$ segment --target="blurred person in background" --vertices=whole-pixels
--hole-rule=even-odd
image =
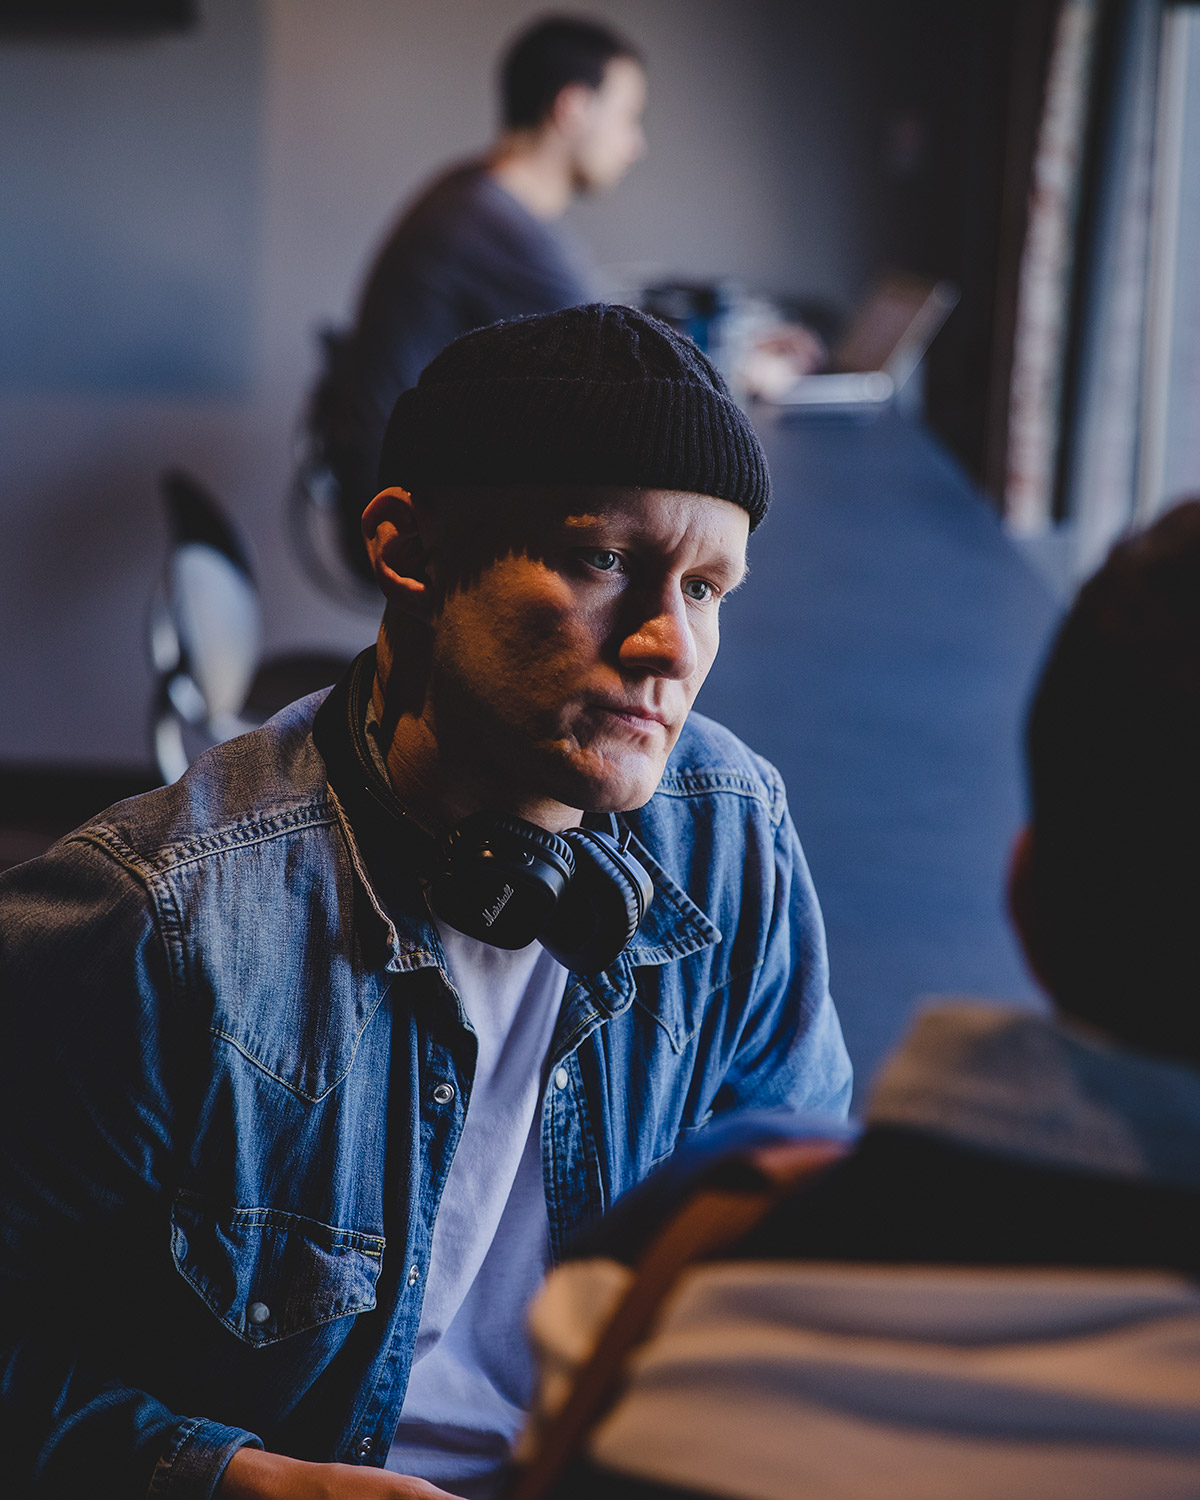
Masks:
[[[372,262],[349,336],[328,336],[328,365],[313,397],[309,426],[317,451],[337,487],[344,559],[368,582],[371,575],[360,526],[362,511],[375,490],[376,468],[385,422],[399,393],[411,387],[429,360],[460,334],[505,318],[551,311],[592,300],[591,275],[582,255],[556,225],[574,198],[611,189],[645,151],[642,118],[646,96],[646,78],[634,47],[609,27],[582,17],[550,16],[527,27],[510,46],[500,69],[501,131],[490,152],[442,172],[407,208]]]

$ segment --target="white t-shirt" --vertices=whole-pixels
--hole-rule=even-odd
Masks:
[[[426,1479],[470,1500],[485,1500],[497,1491],[500,1467],[523,1422],[532,1393],[533,1369],[525,1335],[525,1312],[549,1265],[548,1224],[542,1173],[540,1131],[545,1065],[565,988],[566,970],[536,942],[519,951],[500,950],[438,923],[451,978],[478,1039],[478,1056],[468,1110],[436,1218],[410,1383],[386,1468]]]

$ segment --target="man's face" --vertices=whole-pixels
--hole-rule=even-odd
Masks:
[[[646,99],[646,79],[641,67],[630,58],[615,57],[608,63],[599,89],[584,91],[580,108],[573,122],[572,163],[575,191],[589,194],[612,188],[646,151],[642,122]]]
[[[432,664],[426,707],[443,774],[471,788],[477,803],[514,810],[549,827],[574,821],[563,809],[615,811],[640,807],[652,796],[693,701],[717,655],[720,602],[744,577],[748,512],[725,500],[689,493],[604,486],[493,492],[490,502],[537,512],[537,538],[480,565],[456,566],[453,538],[463,516],[447,515],[445,550],[435,547],[429,567],[445,591],[433,621]]]

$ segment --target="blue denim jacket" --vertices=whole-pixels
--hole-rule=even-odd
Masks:
[[[469,1099],[475,1048],[414,872],[374,836],[368,809],[350,817],[311,732],[319,695],[201,758],[180,783],[112,807],[39,858],[0,876],[0,980],[6,1041],[0,1065],[0,1468],[11,1493],[209,1496],[230,1454],[247,1441],[309,1459],[382,1464],[404,1396],[437,1207]],[[752,1105],[845,1112],[851,1072],[830,998],[821,917],[777,773],[724,729],[693,714],[651,802],[627,819],[656,891],[635,941],[605,973],[569,979],[547,1069],[542,1109],[543,1163],[553,1251],[713,1117]]]

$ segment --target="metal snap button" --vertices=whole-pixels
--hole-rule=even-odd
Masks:
[[[259,1301],[249,1303],[247,1310],[247,1319],[250,1324],[257,1326],[264,1324],[269,1320],[271,1313],[268,1305]]]
[[[420,1268],[415,1264],[410,1267],[407,1280],[409,1287],[414,1286],[418,1281],[420,1277]]]
[[[362,1439],[358,1446],[358,1456],[362,1459],[367,1458],[372,1451],[373,1445],[371,1438],[367,1437]]]
[[[565,1089],[569,1082],[569,1075],[566,1067],[559,1067],[556,1071],[553,1079],[556,1089],[561,1090]]]
[[[455,1095],[455,1090],[453,1086],[444,1082],[437,1085],[433,1091],[433,1100],[440,1105],[444,1105],[450,1103],[453,1099]]]

